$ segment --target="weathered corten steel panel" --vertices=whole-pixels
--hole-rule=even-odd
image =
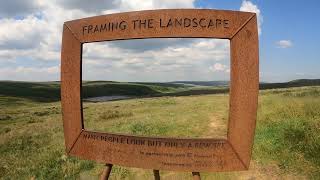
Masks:
[[[83,128],[82,117],[82,108],[81,95],[81,60],[82,46],[78,39],[75,37],[67,26],[64,26],[63,31],[62,47],[61,56],[61,99],[62,105],[63,121],[65,137],[66,150],[69,152]]]
[[[66,22],[64,26],[61,57],[61,85],[62,105],[65,139],[67,154],[104,163],[143,168],[184,171],[227,171],[248,169],[250,161],[254,134],[257,108],[259,75],[258,71],[258,43],[257,22],[255,13],[202,9],[204,10],[190,9],[173,9],[167,10],[140,11],[99,16]],[[92,42],[144,38],[167,38],[165,37],[222,38],[231,40],[231,77],[229,118],[227,139],[208,139],[198,138],[194,139],[150,137],[133,136],[110,133],[93,132],[87,131],[83,125],[81,97],[81,76],[82,44]]]
[[[258,32],[255,30],[257,26],[256,17],[253,17],[231,40],[231,69],[230,100],[228,132],[228,140],[243,162],[247,167],[249,166],[253,141],[256,119],[259,82],[258,45]]]
[[[65,24],[70,28],[81,43],[89,42],[113,40],[123,39],[169,37],[197,37],[220,38],[229,39],[247,22],[253,15],[252,13],[232,11],[210,10],[205,9],[203,10],[181,9],[179,10],[162,10],[140,11],[134,12],[113,14],[86,18],[78,20],[66,22]],[[202,18],[206,20],[210,19],[229,20],[229,28],[218,28],[211,26],[208,28],[201,26],[193,27],[193,25],[186,27],[164,27],[168,25],[169,19],[180,18],[184,19],[187,18],[191,19],[196,18],[199,22]],[[93,33],[94,27],[92,29],[92,33],[88,33],[89,25],[103,25],[107,22],[121,22],[123,21],[130,22],[124,31],[120,29],[103,33],[97,32]],[[135,20],[152,20],[150,26],[148,26],[153,28],[140,28],[139,23],[135,27],[132,22]],[[201,25],[206,25],[205,21],[202,21]],[[161,20],[161,26],[159,25]]]

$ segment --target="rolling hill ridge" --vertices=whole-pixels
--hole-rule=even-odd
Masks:
[[[86,98],[99,96],[122,95],[134,96],[138,97],[143,96],[151,97],[156,96],[181,96],[205,94],[227,93],[229,81],[186,81],[160,82],[127,82],[105,81],[84,81],[82,85],[83,98]],[[37,101],[52,102],[60,100],[60,81],[44,82],[35,82],[13,81],[0,81],[0,96],[8,96],[26,98]],[[320,79],[299,79],[282,83],[260,83],[259,88],[262,90],[266,89],[283,88],[310,86],[320,86]]]

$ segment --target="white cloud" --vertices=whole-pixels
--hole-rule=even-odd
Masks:
[[[85,0],[57,0],[57,3],[62,7],[66,9],[81,10],[86,12],[90,12],[99,13],[104,10],[108,10],[117,8],[120,6],[121,2],[120,0],[109,0],[105,1],[97,0],[89,0],[91,1]]]
[[[16,67],[0,67],[0,75],[1,79],[6,80],[13,80],[32,81],[40,81],[57,80],[59,77],[60,67],[58,66],[44,67],[31,67],[20,66]]]
[[[293,46],[293,43],[289,40],[279,40],[281,41],[277,41],[276,44],[278,48],[289,48]]]
[[[74,19],[109,13],[137,10],[173,8],[194,8],[194,0],[166,0],[162,1],[152,0],[144,0],[136,1],[122,0],[104,1],[108,3],[100,3],[70,0],[72,1],[55,1],[27,0],[22,2],[15,0],[3,2],[0,8],[0,56],[0,79],[23,80],[59,80],[60,47],[63,22]],[[209,65],[216,61],[223,62],[229,58],[229,43],[225,40],[199,39],[149,39],[147,40],[134,40],[91,44],[84,48],[83,56],[84,60],[84,77],[90,79],[104,79],[111,78],[117,80],[123,80],[127,78],[130,80],[161,80],[163,81],[172,79],[185,80],[191,79],[196,80],[200,78],[211,78],[212,71],[208,69]],[[10,7],[11,11],[4,11],[2,7]],[[219,76],[218,79],[224,78],[224,76]],[[16,18],[17,15],[22,17]],[[224,71],[228,71],[227,67]]]
[[[257,5],[253,4],[251,1],[243,0],[240,8],[240,11],[252,12],[256,13],[257,17],[258,25],[258,32],[260,36],[262,30],[261,28],[263,21],[263,17],[260,10]]]
[[[54,66],[45,68],[28,67],[20,66],[14,69],[12,69],[14,72],[27,74],[30,73],[48,73],[52,74],[57,73],[59,72],[59,68],[58,66]]]
[[[229,43],[227,40],[207,39],[195,39],[191,42],[190,39],[173,39],[180,43],[172,43],[170,39],[140,39],[142,40],[128,41],[138,44],[151,44],[158,40],[163,40],[162,44],[168,41],[168,46],[161,46],[157,48],[138,51],[134,50],[126,46],[128,42],[124,41],[118,41],[122,42],[116,46],[111,42],[95,43],[85,44],[84,49],[84,58],[83,75],[85,79],[93,79],[108,78],[111,80],[139,81],[144,80],[154,81],[177,80],[197,80],[201,79],[205,80],[209,80],[213,77],[212,72],[208,68],[209,64],[216,61],[226,61],[229,57]],[[227,79],[228,77],[222,76],[218,76],[217,79]],[[103,71],[103,73],[98,73],[98,71]],[[121,43],[126,44],[122,47]]]
[[[0,19],[1,28],[0,29],[0,48],[3,49],[28,49],[37,48],[44,39],[43,38],[48,34],[49,30],[47,28],[49,23],[43,20],[40,20],[34,16],[27,16],[26,18],[21,20],[11,19]]]
[[[128,0],[121,0],[120,6],[119,9],[123,11],[142,10],[157,9],[176,8],[193,8],[194,6],[194,1],[196,0],[160,0],[162,1],[156,0],[134,0],[136,1]]]
[[[220,63],[215,63],[214,65],[209,67],[210,70],[214,72],[220,72],[218,71],[228,73],[230,72],[230,68],[229,70],[228,66],[225,65]]]

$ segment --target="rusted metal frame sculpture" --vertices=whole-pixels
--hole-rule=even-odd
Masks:
[[[134,167],[152,169],[196,172],[205,171],[223,171],[248,170],[250,162],[256,119],[259,75],[257,19],[255,13],[204,9],[172,9],[168,10],[157,10],[120,13],[87,18],[65,22],[63,28],[63,33],[61,57],[61,92],[65,145],[67,154],[99,162]],[[231,51],[231,71],[228,132],[227,139],[206,139],[145,137],[87,131],[83,124],[81,88],[82,74],[82,43],[131,39],[143,39],[145,38],[210,38],[229,39]],[[192,27],[161,27],[161,22],[167,22],[172,18],[180,19],[186,18],[209,19],[214,17],[220,21],[227,20],[225,28],[218,28],[218,23],[216,28]],[[137,20],[147,20],[152,19],[152,26],[140,28],[127,24],[126,28],[101,33],[101,30],[93,34],[89,29],[107,22],[133,22]]]

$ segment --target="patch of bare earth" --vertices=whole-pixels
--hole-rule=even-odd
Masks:
[[[209,126],[209,130],[207,134],[207,137],[214,138],[224,138],[224,140],[227,136],[227,126],[222,117],[218,115],[211,115],[210,120]]]

